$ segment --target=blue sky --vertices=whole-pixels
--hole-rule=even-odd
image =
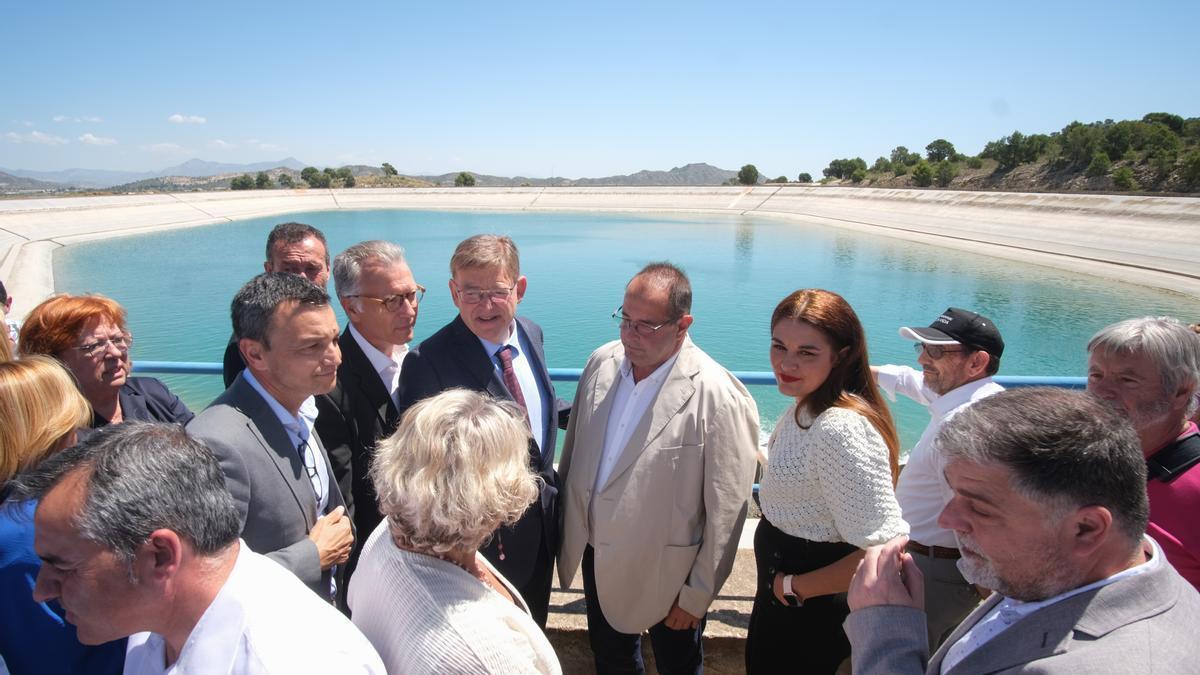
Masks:
[[[418,174],[464,170],[501,175],[597,177],[704,162],[731,169],[753,162],[765,175],[817,174],[832,158],[861,156],[869,162],[900,144],[916,150],[943,136],[967,154],[1012,131],[1050,132],[1073,120],[1130,119],[1155,110],[1200,117],[1200,80],[1195,41],[1200,2],[923,2],[857,3],[652,1],[595,3],[485,2],[70,2],[46,1],[6,5],[0,40],[5,75],[0,90],[0,167],[45,170],[85,167],[153,171],[191,158],[242,163],[294,157],[317,166],[390,162],[403,173]]]

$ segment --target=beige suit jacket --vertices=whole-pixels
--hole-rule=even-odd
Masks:
[[[624,351],[619,340],[594,351],[582,373],[559,464],[563,519],[562,542],[558,560],[560,582],[567,588],[574,576],[590,539],[593,546],[596,589],[606,619],[617,631],[636,634],[665,619],[677,597],[681,608],[694,616],[703,617],[730,572],[749,504],[758,444],[759,420],[756,406],[747,389],[733,376],[685,337],[677,359],[650,408],[637,425],[605,484],[595,485],[607,426]]]

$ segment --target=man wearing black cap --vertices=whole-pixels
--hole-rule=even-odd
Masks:
[[[964,579],[956,564],[960,556],[954,533],[938,526],[937,518],[953,495],[944,477],[945,459],[934,446],[934,441],[945,422],[975,402],[1003,390],[991,377],[997,372],[1004,346],[1000,333],[990,320],[974,312],[950,307],[927,327],[900,327],[900,336],[916,341],[917,361],[923,367],[920,372],[907,366],[888,365],[872,367],[876,382],[893,401],[897,392],[927,407],[932,419],[910,454],[896,486],[896,496],[911,532],[907,547],[924,576],[930,650],[934,650],[946,634],[961,622],[981,599],[975,588]]]

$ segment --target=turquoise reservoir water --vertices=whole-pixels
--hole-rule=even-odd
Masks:
[[[950,305],[972,308],[994,319],[1008,344],[1000,373],[1012,375],[1084,375],[1086,341],[1100,327],[1132,315],[1167,314],[1194,321],[1200,313],[1188,297],[1133,285],[924,245],[783,220],[745,217],[377,210],[300,213],[69,246],[55,256],[55,277],[59,291],[105,293],[126,306],[135,337],[134,360],[219,361],[230,332],[229,301],[241,284],[262,269],[265,237],[273,225],[290,219],[312,224],[325,231],[333,254],[363,239],[384,238],[405,246],[417,280],[429,289],[419,312],[417,343],[455,316],[447,287],[449,258],[456,244],[471,234],[491,232],[510,234],[521,248],[522,271],[530,281],[521,312],[544,325],[550,365],[581,368],[593,349],[618,335],[609,315],[620,304],[624,284],[644,263],[665,258],[685,267],[695,290],[693,340],[731,370],[768,370],[769,316],[776,303],[795,288],[822,287],[839,292],[852,303],[866,327],[873,362],[916,364],[911,344],[897,335],[898,325],[925,325]],[[163,376],[164,380],[195,409],[203,408],[221,389],[219,377]],[[894,407],[907,448],[915,442],[928,417],[918,406],[903,401]],[[753,387],[767,430],[788,402],[771,387]],[[573,397],[573,384],[559,383],[559,396]]]

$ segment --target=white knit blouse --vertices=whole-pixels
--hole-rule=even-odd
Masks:
[[[767,469],[760,483],[760,500],[763,513],[770,523],[789,535],[814,541],[845,542],[861,548],[882,543],[908,531],[908,525],[903,521],[891,481],[887,446],[878,432],[864,416],[845,408],[831,407],[814,420],[805,408],[799,418],[807,430],[796,424],[794,403],[782,415],[770,440]]]
[[[551,644],[527,613],[518,593],[481,555],[476,559],[486,565],[520,603],[519,607],[452,562],[400,549],[392,542],[386,518],[368,538],[349,588],[349,603],[354,623],[378,651],[391,675],[416,674],[502,674],[518,673],[561,674],[561,668]]]

